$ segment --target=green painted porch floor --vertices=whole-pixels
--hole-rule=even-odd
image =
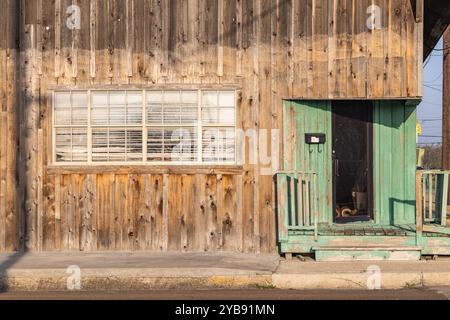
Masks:
[[[318,234],[320,236],[415,236],[415,225],[382,226],[380,225],[354,224],[336,224],[332,225],[324,224],[319,225]],[[304,231],[301,230],[297,231],[290,231],[289,233],[293,235],[309,235],[313,233],[312,231]]]
[[[332,225],[324,224],[319,224],[318,236],[415,236],[415,225],[411,224],[390,226],[359,224],[336,224]],[[433,232],[428,232],[424,231],[422,236],[429,237],[441,237],[450,238],[450,234],[446,234]],[[315,233],[311,230],[290,230],[288,234],[295,235],[312,235]],[[433,224],[429,224],[429,226],[433,226]]]

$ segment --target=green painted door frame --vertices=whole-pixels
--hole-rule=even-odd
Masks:
[[[394,101],[374,101],[373,149],[374,187],[374,207],[375,223],[381,225],[415,224],[415,182],[416,160],[416,104],[412,104],[405,101],[396,100]],[[313,172],[318,174],[319,205],[320,215],[319,222],[331,224],[334,222],[332,185],[333,181],[332,158],[332,101],[285,101],[283,117],[284,121],[283,166],[284,171],[294,171]],[[305,141],[305,133],[325,133],[328,139],[324,145],[308,145]]]

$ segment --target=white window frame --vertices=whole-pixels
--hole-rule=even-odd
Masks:
[[[161,89],[121,89],[68,89],[54,90],[52,93],[52,115],[51,119],[52,141],[52,166],[58,167],[93,166],[158,166],[205,166],[237,165],[238,159],[238,125],[238,94],[236,89]],[[180,127],[193,127],[197,134],[196,137],[197,157],[197,161],[154,161],[148,160],[148,128],[154,127],[167,128],[163,125],[153,125],[148,122],[147,115],[147,93],[152,92],[190,92],[197,91],[198,97],[198,120],[191,125],[180,124]],[[105,162],[93,161],[92,157],[93,151],[93,128],[101,128],[101,127],[117,129],[125,128],[137,128],[142,126],[142,161],[123,161]],[[93,107],[92,98],[95,92],[142,92],[142,124],[130,125],[97,125],[92,123],[92,113]],[[87,127],[87,162],[71,162],[57,161],[56,142],[56,129],[61,128],[84,128]],[[87,125],[57,125],[55,121],[56,95],[62,93],[76,93],[78,92],[86,93],[88,95],[87,114]],[[203,161],[203,131],[208,128],[221,129],[234,129],[234,159],[231,161]],[[215,92],[219,93],[232,92],[234,95],[234,124],[203,123],[203,92]]]

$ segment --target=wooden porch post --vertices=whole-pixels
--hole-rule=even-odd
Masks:
[[[450,170],[450,25],[444,34],[444,49],[443,78],[443,170]],[[449,192],[448,203],[450,206],[450,187]]]
[[[418,240],[422,235],[423,229],[423,208],[422,201],[423,197],[422,182],[422,174],[421,172],[417,172],[416,177],[416,231]]]

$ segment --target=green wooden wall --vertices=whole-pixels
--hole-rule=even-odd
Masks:
[[[320,222],[325,222],[332,218],[333,206],[332,183],[332,150],[331,135],[332,129],[331,106],[331,102],[321,101],[286,101],[284,111],[284,170],[289,171],[295,170],[306,172],[313,172],[318,174],[318,183]],[[305,133],[326,133],[328,142],[324,145],[307,145],[305,142]]]
[[[375,205],[376,222],[386,225],[410,224],[415,223],[415,182],[416,160],[416,106],[407,104],[403,101],[380,101],[375,103],[374,113],[374,151]]]
[[[408,224],[415,223],[415,183],[416,109],[415,105],[409,105],[402,101],[374,101],[374,177],[375,219],[377,224],[388,225]],[[284,126],[283,163],[285,171],[295,171],[314,172],[318,174],[318,183],[320,206],[320,222],[333,223],[332,170],[332,122],[331,101],[284,101]],[[310,146],[305,143],[305,133],[325,133],[327,137],[327,144],[318,146]]]

